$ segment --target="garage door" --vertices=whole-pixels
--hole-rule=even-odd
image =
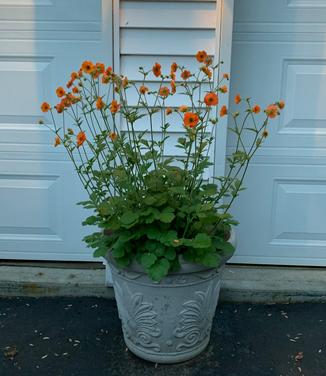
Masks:
[[[65,260],[91,260],[91,252],[87,250],[81,240],[86,230],[82,228],[81,223],[86,214],[84,209],[74,204],[86,197],[62,148],[53,148],[53,136],[44,128],[36,124],[40,118],[49,123],[50,119],[40,112],[39,105],[44,99],[55,103],[54,91],[57,86],[67,81],[67,74],[78,67],[87,58],[112,64],[112,13],[110,0],[0,0],[0,81],[1,85],[0,98],[0,259]]]
[[[238,227],[239,246],[232,262],[249,263],[326,266],[326,67],[326,0],[236,0],[235,5],[235,17],[232,58],[232,96],[238,92],[245,96],[249,95],[263,105],[279,98],[285,99],[286,106],[281,117],[270,124],[270,136],[249,170],[246,182],[247,190],[238,201],[233,212],[242,224]],[[233,141],[228,139],[228,152],[232,151]]]

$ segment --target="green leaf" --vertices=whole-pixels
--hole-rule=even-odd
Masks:
[[[163,277],[167,275],[169,270],[170,265],[168,260],[166,258],[162,258],[158,260],[157,260],[148,270],[150,278],[151,278],[155,281],[160,281]]]
[[[210,253],[205,253],[205,254],[201,259],[201,264],[205,266],[212,267],[218,267],[221,261],[221,257],[215,252],[208,252]]]
[[[112,250],[112,254],[114,258],[120,258],[124,256],[125,255],[125,251],[123,247],[121,246],[119,247],[117,247]]]
[[[208,248],[211,246],[212,242],[211,238],[206,234],[204,233],[200,233],[196,235],[194,239],[184,239],[183,242],[184,245],[195,248]]]
[[[150,268],[155,262],[157,259],[156,255],[146,252],[148,253],[144,253],[141,257],[141,265],[146,269]]]
[[[137,213],[129,211],[127,211],[121,216],[120,221],[120,222],[124,227],[128,228],[132,227],[135,223],[137,223],[139,216]]]
[[[173,230],[172,230],[165,232],[161,232],[161,236],[159,240],[164,244],[168,246],[170,245],[174,245],[174,240],[176,240],[178,239],[177,232]]]
[[[82,222],[82,225],[93,225],[97,223],[98,221],[98,217],[94,216],[91,216],[87,218]]]
[[[233,254],[235,250],[234,246],[230,243],[222,239],[214,239],[214,241],[213,243],[215,248],[223,251],[227,254]]]
[[[159,241],[162,235],[162,233],[160,229],[155,227],[156,228],[152,227],[154,228],[149,228],[147,231],[147,236],[148,238],[153,240],[154,239]]]
[[[174,260],[176,257],[176,252],[174,248],[168,248],[165,253],[164,255],[166,259],[168,259],[170,261]]]
[[[173,214],[174,209],[169,207],[165,208],[164,208],[162,212],[159,215],[159,220],[164,223],[170,223],[174,220],[175,216],[174,212]]]
[[[103,257],[107,255],[108,251],[108,249],[106,248],[98,248],[93,252],[93,256],[96,257]]]

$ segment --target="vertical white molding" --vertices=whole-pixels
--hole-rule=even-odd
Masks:
[[[120,0],[112,0],[112,5],[111,22],[110,26],[112,27],[112,49],[111,49],[113,56],[112,60],[113,64],[112,68],[115,73],[120,74]],[[109,264],[104,258],[103,263],[106,267],[105,282],[105,286],[112,287],[113,282],[112,275]],[[118,119],[118,125],[120,122]]]
[[[118,0],[111,0],[113,1],[112,8],[112,23],[113,45],[113,69],[115,73],[120,74],[120,1]]]
[[[216,35],[219,35],[219,39],[218,43],[219,47],[219,60],[224,62],[219,71],[220,75],[224,73],[230,73],[231,67],[232,34],[233,30],[233,18],[234,0],[221,0],[220,7],[220,19],[220,23],[216,26],[221,31]],[[228,116],[220,118],[217,126],[215,135],[216,137],[215,145],[214,176],[220,176],[224,175],[225,171],[227,137],[227,130]],[[225,105],[229,108],[229,93],[220,95],[220,103],[219,107]]]

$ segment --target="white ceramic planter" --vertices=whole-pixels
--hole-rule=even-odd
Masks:
[[[152,282],[138,265],[122,270],[118,268],[110,261],[114,289],[123,331],[124,339],[128,348],[139,357],[149,361],[160,363],[175,363],[189,360],[202,352],[209,342],[212,323],[214,317],[219,295],[221,279],[220,279],[222,268],[217,269],[204,267],[188,263],[182,262],[181,270],[166,277],[158,283]],[[229,241],[235,245],[235,235],[233,230]]]

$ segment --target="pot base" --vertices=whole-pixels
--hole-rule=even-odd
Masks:
[[[184,362],[192,359],[198,356],[205,350],[209,343],[210,337],[208,336],[199,346],[188,351],[184,351],[181,353],[159,353],[149,352],[142,349],[142,351],[129,340],[125,338],[124,339],[127,347],[133,354],[142,359],[148,361],[155,363],[164,364],[172,364]]]

